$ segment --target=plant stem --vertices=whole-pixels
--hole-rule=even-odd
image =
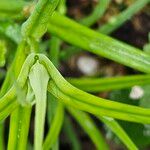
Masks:
[[[49,80],[49,76],[47,72],[47,71],[43,65],[42,65],[37,61],[32,67],[29,74],[29,78],[31,86],[33,90],[33,92],[35,96],[35,100],[36,104],[35,109],[35,121],[34,144],[34,148],[35,150],[42,149],[42,145],[44,136],[44,127],[46,112],[47,94],[47,85]]]
[[[112,90],[120,89],[125,88],[131,87],[135,85],[143,85],[150,84],[150,75],[131,75],[129,76],[116,77],[104,78],[83,78],[79,79],[73,78],[68,78],[67,81],[69,82],[80,89],[81,89],[87,92],[96,92]]]
[[[8,148],[6,149],[11,150],[24,150],[26,149],[28,134],[29,129],[29,125],[31,113],[31,108],[33,107],[23,107],[19,106],[21,107],[17,107],[13,113],[11,115],[10,124],[9,135]]]
[[[120,119],[123,118],[131,121],[140,122],[144,121],[149,122],[148,116],[150,115],[150,111],[147,109],[137,107],[110,101],[107,101],[101,98],[96,97],[80,90],[74,87],[64,80],[64,79],[50,61],[43,55],[38,55],[39,57],[40,62],[46,67],[48,71],[51,76],[51,80],[52,79],[49,84],[48,89],[53,94],[59,99],[63,100],[66,103],[73,106],[73,104],[76,108],[80,109],[77,107],[81,104],[83,106],[82,109],[85,108],[89,109],[90,111],[90,107],[94,107],[95,105],[95,109],[91,109],[93,113],[96,113],[96,111],[99,115],[106,116],[104,115]],[[129,116],[128,117],[125,115],[129,114]],[[140,119],[142,120],[140,121],[139,121]],[[138,119],[136,118],[139,118],[139,120]],[[92,98],[92,102],[91,100]],[[99,114],[98,112],[99,110]]]
[[[57,100],[52,94],[48,93],[49,94],[48,97],[48,118],[49,128],[50,126],[47,137],[44,142],[45,145],[49,145],[49,149],[52,148],[52,150],[56,148],[54,147],[58,147],[59,143],[58,137],[63,123],[64,114],[64,110],[62,109],[64,109],[62,104],[59,104],[61,103],[57,101]],[[50,43],[50,50],[49,55],[51,60],[56,67],[60,66],[59,65],[59,53],[60,49],[61,41],[59,38],[52,36]],[[63,118],[58,122],[56,123],[58,124],[54,126],[53,124],[56,124],[53,122],[57,121],[58,118],[58,117]],[[60,116],[56,115],[57,114],[58,114],[60,110],[59,106],[60,107],[62,107],[61,109],[63,110],[60,114]],[[55,136],[55,140],[54,138],[52,143],[51,138],[52,137]],[[54,132],[50,131],[52,130],[56,131]],[[45,146],[45,150],[46,148],[48,146]],[[56,132],[57,134],[54,133]],[[52,135],[53,134],[55,135]]]
[[[23,11],[24,11],[24,8],[26,8],[34,4],[32,3],[23,1],[11,0],[13,1],[5,0],[1,0],[0,3],[0,16],[3,18],[7,18],[5,17],[9,18],[18,19],[22,19],[26,16],[23,15],[25,15]]]
[[[4,138],[4,127],[3,123],[0,123],[0,149],[3,150],[5,149]]]
[[[150,0],[136,0],[131,6],[122,12],[118,15],[111,18],[110,18],[109,22],[105,24],[98,29],[98,31],[105,34],[109,34],[116,30],[119,27],[124,23],[130,19],[131,19],[131,17],[137,13],[139,11],[150,2]]]
[[[48,98],[49,99],[48,104],[48,121],[50,128],[48,132],[47,138],[45,140],[45,145],[48,145],[49,149],[51,148],[53,150],[59,149],[59,141],[58,137],[60,133],[61,129],[64,119],[64,106],[59,102],[57,100],[53,95],[49,93]],[[62,41],[58,38],[54,36],[52,36],[50,42],[50,47],[49,56],[54,65],[57,67],[59,66],[59,56],[60,48]],[[60,2],[59,0],[59,4],[57,8],[57,9],[59,13],[64,14],[66,13],[66,0],[61,0]],[[56,120],[57,122],[58,117],[61,118],[57,124],[56,126],[55,124]],[[51,137],[56,137],[52,139],[51,138]],[[61,113],[60,114],[59,113],[61,109]],[[59,114],[60,115],[57,115],[55,114]],[[47,146],[45,146],[46,149]],[[54,131],[56,132],[53,132]]]
[[[77,134],[74,129],[72,125],[72,123],[69,117],[70,116],[65,115],[64,125],[63,128],[65,133],[68,138],[66,138],[70,141],[71,145],[71,149],[74,150],[81,150],[81,145],[79,140],[77,136]]]
[[[101,18],[105,12],[108,7],[108,5],[110,1],[111,0],[98,0],[98,3],[96,7],[95,7],[93,12],[88,16],[80,20],[79,22],[84,25],[89,27],[90,26],[97,22],[97,20]]]
[[[5,79],[1,88],[0,95],[1,98],[9,89],[12,85],[14,81],[14,77],[15,79],[19,76],[18,75],[20,72],[22,65],[23,64],[26,57],[26,53],[25,55],[23,51],[24,50],[26,46],[25,47],[25,43],[26,42],[22,41],[19,46],[16,53],[15,58],[6,75]],[[12,101],[9,101],[11,102],[7,102],[10,104],[4,113],[3,115],[3,112],[1,116],[4,116],[1,118],[5,117],[4,118],[8,116],[8,111],[10,111],[11,109],[11,111],[17,106],[17,102],[14,103],[14,105]],[[15,98],[14,94],[11,99],[9,96],[10,100],[14,100]],[[2,101],[1,101],[2,103],[4,102]],[[7,104],[5,105],[6,107],[7,105]],[[13,71],[13,76],[12,74]],[[12,130],[14,129],[13,127]],[[5,104],[5,100],[4,103]]]
[[[81,126],[83,129],[89,136],[95,145],[96,147],[96,149],[101,150],[109,150],[108,146],[105,141],[103,137],[98,129],[91,118],[90,117],[89,115],[81,111],[73,109],[73,108],[68,107],[68,109],[71,114]]]
[[[56,109],[56,113],[54,117],[53,122],[52,122],[50,130],[44,142],[43,146],[43,150],[48,150],[52,148],[53,144],[55,144],[56,139],[58,138],[59,132],[60,132],[63,121],[64,115],[64,109],[62,104],[60,103],[58,103],[58,105]]]
[[[24,6],[29,4],[29,2],[22,1],[12,0],[13,1],[5,0],[1,0],[0,5],[0,12],[4,12],[9,13],[7,12],[12,13],[16,13],[16,14],[21,12],[23,7],[24,7]]]
[[[150,110],[148,109],[138,107],[111,101],[101,98],[92,95],[82,91],[74,87],[67,82],[66,81],[60,74],[54,66],[47,57],[41,54],[36,54],[38,55],[31,54],[26,60],[23,66],[21,74],[19,76],[18,80],[18,84],[19,84],[21,88],[25,83],[30,69],[33,63],[35,62],[34,57],[38,57],[40,63],[44,65],[50,75],[51,81],[49,82],[48,89],[56,98],[60,99],[64,103],[69,106],[72,106],[78,109],[86,111],[99,116],[106,116],[124,120],[142,123],[146,124],[150,123],[150,119],[149,118],[150,114]],[[8,107],[6,109],[5,106],[7,103],[9,107],[9,102],[15,95],[15,91],[9,91],[5,96],[0,99],[0,107],[3,109],[0,109],[1,110],[5,111]],[[12,101],[10,102],[14,102],[16,101]]]
[[[105,34],[109,34],[111,33],[118,28],[124,23],[130,19],[133,15],[139,11],[145,6],[146,6],[147,3],[150,2],[149,0],[145,0],[143,1],[139,0],[137,1],[124,11],[120,13],[116,16],[111,18],[110,21],[102,26],[99,27],[98,31],[101,33]],[[62,59],[66,59],[74,54],[78,53],[82,51],[82,49],[75,47],[71,46],[73,47],[70,47],[64,51],[63,51],[62,55]],[[86,18],[82,20],[84,21],[81,20],[81,25],[82,23],[87,26],[88,26],[92,20],[91,16],[94,17],[98,16],[98,13],[97,15],[95,11],[95,15],[91,14],[92,15]],[[103,8],[96,10],[98,11],[102,11],[100,10],[107,9],[102,6],[103,5],[105,5],[106,8],[108,4],[107,0],[101,0],[99,4],[100,6],[98,7],[103,7]]]
[[[112,118],[102,117],[98,117],[101,121],[109,127],[121,140],[127,147],[129,150],[138,150],[138,148],[136,146],[128,136],[121,126]]]
[[[86,93],[86,95],[82,94],[79,92],[77,92],[74,88],[74,90],[72,89],[70,92],[72,95],[71,97],[69,94],[70,93],[65,94],[59,90],[57,86],[53,83],[51,82],[49,85],[48,89],[50,93],[51,93],[56,97],[62,101],[65,105],[73,107],[80,110],[85,111],[98,116],[100,117],[102,116],[106,116],[122,120],[140,123],[147,124],[149,124],[150,123],[149,114],[150,116],[150,111],[147,109],[142,108],[125,104],[117,103],[119,102],[114,102],[107,100],[102,99]],[[76,96],[73,94],[76,91]],[[75,91],[72,93],[71,91]],[[58,94],[59,92],[59,96]]]
[[[60,0],[39,0],[33,11],[31,15],[25,23],[23,24],[22,29],[22,33],[23,37],[27,38],[30,37],[35,38],[33,39],[38,39],[46,32],[49,19],[56,7],[59,1]]]
[[[115,61],[135,69],[148,73],[150,72],[150,57],[147,53],[142,52],[138,49],[121,42],[117,40],[111,38],[105,35],[98,33],[79,24],[63,16],[62,16],[55,12],[50,18],[49,26],[48,29],[52,34],[57,36],[69,43],[84,49],[88,51],[104,57]]]
[[[53,35],[50,41],[50,49],[49,56],[50,54],[50,59],[57,68],[59,64],[59,53],[60,49],[61,41],[60,39],[54,36]]]
[[[15,100],[17,99],[17,94],[15,85],[13,85],[4,96],[0,98],[0,121],[4,119],[18,106],[19,106],[19,101]],[[30,54],[30,56],[28,56],[28,61],[25,61],[23,65],[19,75],[18,78],[17,83],[20,88],[23,88],[25,86],[26,82],[31,66],[33,66],[33,65],[35,61],[33,57],[33,54]]]

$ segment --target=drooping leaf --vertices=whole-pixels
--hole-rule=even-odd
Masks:
[[[36,150],[38,149],[42,149],[42,146],[44,134],[44,127],[46,111],[46,107],[47,93],[47,88],[49,77],[48,73],[44,66],[37,61],[36,64],[33,65],[29,74],[29,78],[31,86],[33,90],[35,97],[36,108],[35,109],[35,130],[34,145]]]

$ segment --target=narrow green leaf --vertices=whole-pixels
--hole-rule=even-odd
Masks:
[[[4,143],[4,127],[3,123],[0,123],[0,149],[3,150],[5,146]]]
[[[60,0],[39,0],[33,11],[31,15],[25,23],[23,24],[22,29],[22,34],[25,38],[32,37],[36,39],[38,39],[46,32],[49,19],[56,7],[59,1]]]
[[[42,65],[37,61],[32,67],[30,71],[29,76],[30,83],[34,93],[35,97],[36,104],[35,109],[35,130],[34,135],[35,133],[34,142],[34,148],[35,150],[42,149],[42,146],[44,134],[44,127],[46,111],[46,107],[47,93],[47,86],[49,78],[47,71],[43,65]]]
[[[1,90],[2,94],[1,92],[0,101],[0,121],[4,119],[19,105],[19,101],[15,100],[17,99],[17,94],[16,89],[14,84],[13,86],[8,88],[7,85],[8,84],[9,86],[9,82],[8,81],[12,81],[11,80],[7,80],[6,84],[7,83],[4,87],[3,91]],[[25,86],[28,76],[31,66],[33,66],[34,62],[35,62],[34,55],[35,54],[30,54],[27,59],[24,63],[20,72],[17,82],[18,86],[20,86],[20,88],[23,88]],[[4,90],[9,91],[5,94]],[[11,73],[9,76],[10,77]]]
[[[26,150],[27,142],[29,127],[31,112],[31,108],[30,106],[26,107],[25,107],[20,106],[15,109],[15,111],[11,114],[10,123],[9,133],[8,148],[6,149],[11,150]]]
[[[106,91],[120,89],[131,87],[135,85],[145,85],[150,84],[150,75],[132,75],[128,76],[125,76],[105,78],[82,78],[78,79],[74,78],[68,78],[67,81],[69,82],[80,89],[81,89],[88,92],[95,92]]]
[[[5,19],[7,18],[20,19],[24,18],[24,12],[23,14],[24,8],[31,6],[29,5],[33,5],[31,1],[31,3],[29,2],[24,1],[10,0],[12,1],[6,0],[1,0],[0,3],[0,17]]]
[[[94,24],[95,22],[96,24],[96,20],[97,21],[103,16],[105,12],[108,7],[110,0],[98,0],[98,3],[96,7],[95,7],[93,12],[88,16],[84,18],[79,21],[80,23],[86,26],[90,26]]]
[[[5,56],[7,49],[6,51],[6,46],[5,41],[0,40],[0,67],[3,67],[5,64]]]
[[[137,146],[134,144],[127,134],[123,129],[113,118],[103,117],[99,117],[100,120],[102,120],[102,122],[108,126],[112,131],[113,132],[116,134],[127,147],[129,150],[138,150]]]
[[[65,116],[64,124],[63,128],[68,140],[71,145],[71,149],[74,150],[81,150],[81,145],[80,141],[77,136],[77,134],[73,127],[73,122],[72,124],[71,120],[67,114]]]
[[[150,0],[136,0],[131,6],[116,16],[115,16],[111,18],[110,18],[109,22],[105,24],[101,27],[100,27],[98,31],[105,34],[109,34],[113,32],[113,31],[119,27],[124,23],[130,19],[131,19],[131,17],[137,13],[139,11],[150,2]]]
[[[74,108],[68,107],[68,109],[72,116],[73,116],[83,129],[89,136],[95,145],[96,147],[96,149],[101,150],[109,150],[108,146],[105,141],[103,135],[101,135],[101,134],[97,127],[94,123],[92,119],[91,119],[89,115],[81,111],[73,109]]]
[[[150,56],[147,54],[143,52],[138,49],[119,41],[102,34],[96,32],[79,24],[74,21],[63,16],[55,12],[50,18],[49,22],[49,26],[48,29],[50,33],[59,37],[65,41],[71,44],[84,49],[88,51],[98,55],[115,61],[125,65],[143,72],[150,73]]]
[[[62,104],[60,103],[59,102],[56,109],[56,113],[53,120],[51,124],[50,131],[49,129],[48,135],[47,135],[43,145],[43,150],[48,150],[52,148],[52,147],[55,143],[58,137],[58,135],[61,129],[63,123],[64,113],[64,108]]]

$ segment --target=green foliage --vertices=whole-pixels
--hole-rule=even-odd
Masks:
[[[65,113],[65,107],[70,115],[75,119],[89,137],[97,149],[109,149],[104,137],[93,120],[88,113],[95,116],[113,132],[128,149],[136,150],[149,144],[150,142],[148,134],[150,121],[149,98],[149,89],[150,75],[135,75],[118,77],[95,79],[91,79],[87,78],[81,79],[64,78],[55,67],[58,67],[60,58],[67,59],[76,51],[76,47],[68,47],[72,50],[65,51],[63,57],[60,51],[63,40],[70,44],[79,48],[122,64],[146,73],[150,73],[150,56],[147,52],[150,45],[146,44],[144,52],[134,47],[88,28],[82,25],[90,26],[97,22],[103,15],[107,8],[110,0],[102,0],[98,2],[92,13],[88,16],[82,19],[78,23],[64,16],[67,10],[64,0],[40,0],[37,2],[30,2],[12,0],[10,3],[8,0],[2,0],[0,3],[0,36],[3,38],[0,41],[0,67],[9,67],[0,91],[0,149],[4,149],[6,145],[4,138],[4,120],[10,115],[9,137],[7,149],[14,150],[26,149],[27,145],[33,149],[32,146],[36,150],[59,149],[59,135],[65,120],[64,130],[72,142],[74,150],[80,150],[81,146],[76,136],[70,121]],[[100,28],[100,32],[108,34],[115,30],[147,4],[150,0],[138,0],[129,7]],[[135,85],[142,85],[144,92],[144,96],[138,102],[129,99],[129,90],[121,90]],[[35,105],[34,138],[34,147],[28,139],[32,105]],[[16,53],[12,62],[6,54],[6,45],[12,42],[13,48],[17,46]],[[110,90],[120,90],[111,92],[110,100],[98,97],[86,92],[93,92],[108,91]],[[49,131],[44,139],[46,111],[47,109],[47,114]],[[49,43],[49,36],[46,42],[42,38],[45,33],[50,33],[52,36]],[[8,48],[7,50],[8,55],[13,53]],[[36,52],[46,53],[48,57],[42,54]],[[7,58],[11,65],[7,64]],[[49,52],[45,51],[48,47]],[[42,44],[43,48],[39,49]],[[24,23],[23,21],[28,17]],[[47,91],[49,92],[48,98]]]
[[[141,148],[147,145],[149,145],[150,141],[149,135],[147,134],[148,132],[148,130],[145,125],[135,124],[137,123],[131,123],[119,121],[120,124],[128,134],[135,143]],[[132,100],[134,99],[129,98],[129,95],[131,90],[129,89],[120,90],[114,91],[111,93],[110,97],[112,100],[116,100],[116,98],[117,98],[119,102],[126,103],[134,105],[138,105],[144,107],[149,108],[149,85],[147,85],[142,87],[144,91],[144,94],[142,98],[137,100]]]
[[[68,18],[60,15],[59,13],[55,12],[51,18],[50,17],[50,22],[48,28],[49,32],[59,37],[65,41],[71,44],[84,49],[95,54],[99,56],[103,56],[104,57],[115,61],[143,72],[150,73],[150,57],[148,54],[141,52],[141,50],[131,46],[107,36],[100,33],[98,33],[90,29],[83,26]]]
[[[25,23],[23,24],[22,29],[22,33],[23,37],[27,38],[28,37],[32,37],[38,39],[46,32],[49,19],[56,7],[59,1],[60,0],[39,0],[39,1],[35,7],[35,8],[31,15]]]
[[[44,126],[46,111],[46,103],[47,95],[46,97],[47,89],[46,91],[47,87],[49,78],[49,76],[46,70],[43,65],[42,65],[37,61],[31,69],[29,76],[30,83],[34,93],[35,97],[36,108],[35,109],[35,139],[34,143],[35,145],[35,149],[42,149],[42,146],[44,134]]]
[[[0,67],[3,67],[5,64],[5,55],[7,50],[6,49],[6,45],[4,41],[0,40]]]
[[[138,12],[140,10],[147,4],[150,2],[150,0],[138,0],[134,3],[128,8],[118,15],[111,18],[108,23],[99,28],[99,32],[106,34],[110,34],[112,32],[120,26],[127,21],[132,18],[132,16]]]

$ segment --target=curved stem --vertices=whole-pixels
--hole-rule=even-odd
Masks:
[[[95,7],[93,12],[88,16],[80,20],[79,22],[84,25],[89,27],[90,26],[97,22],[97,20],[101,18],[105,12],[108,7],[110,0],[98,0],[98,3],[96,7]]]
[[[44,65],[50,75],[51,81],[49,82],[48,89],[54,96],[61,100],[66,104],[91,113],[100,116],[107,116],[119,119],[136,122],[143,123],[150,123],[150,117],[149,119],[150,114],[150,110],[145,108],[142,108],[138,107],[111,101],[97,97],[82,91],[74,87],[65,80],[60,74],[54,66],[47,57],[41,54],[36,54],[38,55],[31,54],[27,59],[24,64],[23,68],[26,67],[26,69],[23,69],[18,79],[18,83],[21,87],[25,84],[31,65],[35,63],[35,58],[39,57],[38,58],[40,63]],[[0,107],[4,108],[3,107],[3,105],[0,105]],[[5,95],[4,97],[1,99],[5,99]],[[13,92],[14,96],[16,95]]]

